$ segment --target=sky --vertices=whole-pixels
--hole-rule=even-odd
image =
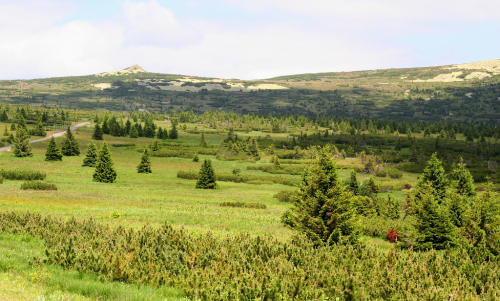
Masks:
[[[223,78],[260,79],[283,75],[306,73],[348,71],[445,65],[499,59],[500,39],[500,1],[496,0],[312,0],[204,0],[0,0],[0,79],[25,79],[93,74],[121,69],[137,64],[147,71],[152,72]]]

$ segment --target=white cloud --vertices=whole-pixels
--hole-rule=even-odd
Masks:
[[[136,2],[126,1],[123,6],[123,11],[124,17],[123,24],[125,31],[125,36],[127,45],[131,45],[176,47],[180,47],[198,42],[202,38],[197,30],[184,23],[183,25],[176,19],[172,11],[163,7],[154,0],[147,2]]]

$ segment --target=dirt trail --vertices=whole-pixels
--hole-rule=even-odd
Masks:
[[[65,131],[61,132],[59,132],[49,136],[39,139],[29,141],[30,144],[47,140],[51,139],[51,137],[57,138],[65,134],[67,132]],[[70,128],[72,132],[78,128],[90,123],[91,122],[84,122],[71,127]],[[5,151],[10,151],[12,148],[12,146],[6,146],[8,147],[4,147],[0,148],[0,152]]]

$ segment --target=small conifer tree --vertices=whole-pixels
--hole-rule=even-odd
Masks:
[[[138,174],[139,173],[152,173],[151,166],[150,156],[150,152],[148,147],[145,147],[141,160],[140,164],[137,167]]]
[[[80,149],[78,143],[75,138],[69,126],[66,132],[66,138],[62,143],[62,154],[65,156],[76,156],[80,155]]]
[[[176,127],[176,123],[174,122],[172,122],[172,128],[170,132],[169,133],[169,138],[172,139],[178,139],[178,132]]]
[[[319,152],[315,163],[306,172],[303,177],[297,199],[290,211],[286,213],[287,217],[281,219],[293,228],[302,232],[308,237],[317,245],[343,243],[341,244],[358,243],[359,231],[357,224],[357,216],[352,193],[341,183],[338,174],[338,167],[331,158],[331,150],[327,147],[323,147]]]
[[[439,204],[445,196],[447,183],[445,176],[445,171],[440,160],[436,158],[438,154],[434,153],[429,161],[427,166],[424,170],[421,179],[418,184],[418,191],[426,190],[428,186],[433,190],[432,194],[435,194],[438,199]],[[420,198],[419,193],[417,193],[417,198]]]
[[[157,140],[155,140],[150,146],[151,151],[160,151],[161,149],[161,148]]]
[[[464,163],[462,158],[457,169],[453,173],[453,177],[456,181],[455,186],[457,193],[464,196],[471,197],[476,195],[476,192],[474,184],[474,180],[471,174]]]
[[[97,158],[97,154],[98,150],[96,144],[95,144],[91,142],[87,146],[86,154],[84,159],[83,162],[82,166],[94,167],[96,166]]]
[[[45,137],[46,136],[46,132],[42,122],[42,118],[41,115],[37,123],[36,127],[33,132],[34,135],[39,136]]]
[[[93,140],[103,140],[103,131],[99,123],[96,123],[94,129],[94,131],[92,137]]]
[[[349,184],[350,191],[356,196],[360,194],[359,191],[359,184],[356,175],[356,171],[352,171],[351,174]]]
[[[400,206],[401,208],[400,202],[396,199],[390,194],[388,196],[388,201],[387,205],[388,209],[388,217],[393,220],[396,220],[400,218]]]
[[[14,140],[14,153],[16,157],[29,157],[33,156],[32,150],[30,146],[29,147],[28,135],[25,128],[21,127],[19,127],[16,131],[16,137]]]
[[[97,182],[109,183],[113,183],[116,179],[117,175],[116,171],[114,168],[113,163],[109,149],[106,143],[104,143],[102,148],[99,153],[94,174],[93,175],[93,180]]]
[[[204,133],[202,133],[200,146],[206,148],[204,147],[208,147],[208,146],[205,140]]]
[[[211,160],[207,159],[205,159],[200,170],[199,175],[196,186],[196,188],[207,189],[215,189],[219,186],[217,186],[215,173],[213,169],[211,164]]]
[[[139,138],[139,133],[137,129],[137,126],[134,124],[135,125],[131,126],[130,133],[130,138]]]
[[[193,155],[193,162],[199,162],[199,158],[198,153],[195,153],[194,157]]]
[[[438,201],[438,197],[434,194],[432,189],[429,189],[421,192],[420,203],[417,207],[416,214],[416,227],[418,231],[418,235],[416,247],[423,250],[434,249],[440,250],[457,246],[458,233],[449,216],[447,208],[439,205]]]
[[[45,155],[45,161],[62,161],[62,154],[60,150],[57,146],[54,137],[52,137],[49,142]]]

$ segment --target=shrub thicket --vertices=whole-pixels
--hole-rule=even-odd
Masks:
[[[276,184],[279,184],[291,186],[298,186],[301,180],[293,178],[288,178],[277,176],[265,176],[245,174],[237,174],[220,172],[215,174],[218,181],[223,181],[239,183],[247,183],[252,181],[259,180],[268,182],[272,182]],[[197,180],[199,176],[199,173],[195,171],[181,171],[183,170],[177,172],[177,177],[185,179]]]
[[[28,181],[39,180],[43,180],[47,177],[45,172],[36,171],[14,170],[2,170],[4,169],[0,170],[0,176],[4,178],[4,179],[13,180],[23,180]]]
[[[270,237],[244,234],[222,239],[217,238],[210,234],[194,236],[165,224],[158,229],[148,225],[138,230],[97,224],[94,220],[79,221],[72,219],[65,221],[52,217],[29,213],[24,214],[0,212],[0,232],[4,232],[34,236],[44,240],[47,251],[35,262],[54,264],[81,272],[94,274],[101,279],[137,284],[167,285],[183,289],[187,297],[199,300],[345,300],[449,300],[453,295],[453,300],[495,300],[500,294],[500,283],[498,279],[498,261],[493,260],[475,264],[466,247],[446,251],[413,252],[396,248],[386,250],[371,246],[362,247],[337,245],[315,248],[305,237],[299,237],[292,242],[282,242]],[[395,225],[385,229],[384,239],[391,227],[400,231]]]
[[[375,171],[375,175],[378,177],[389,177],[394,179],[398,179],[402,178],[403,174],[400,170],[393,168],[383,168],[385,169]]]
[[[246,208],[261,209],[265,209],[267,208],[265,204],[259,203],[250,203],[234,201],[227,201],[229,202],[224,202],[220,203],[220,206],[223,207],[235,207]]]
[[[21,187],[22,190],[57,190],[57,188],[55,184],[46,183],[41,181],[27,181],[22,184]]]
[[[273,198],[277,198],[280,202],[293,202],[297,199],[298,193],[298,191],[292,190],[285,190],[279,192],[274,195],[273,194]]]

